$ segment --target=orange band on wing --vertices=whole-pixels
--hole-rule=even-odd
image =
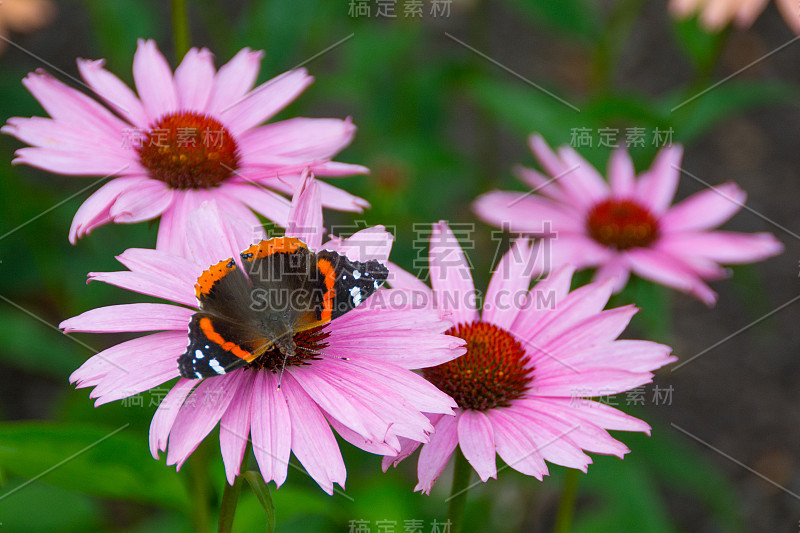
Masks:
[[[228,258],[213,265],[199,276],[195,285],[196,296],[199,298],[204,295],[209,294],[214,285],[221,279],[236,268],[236,264],[232,258]]]
[[[249,352],[241,348],[235,343],[229,341],[225,341],[223,337],[213,329],[213,325],[210,319],[206,317],[200,319],[199,323],[201,330],[209,340],[219,345],[223,350],[231,352],[235,356],[248,361],[254,360],[255,356]]]
[[[318,259],[317,264],[319,272],[325,276],[324,281],[326,289],[327,289],[323,297],[321,316],[320,317],[321,322],[325,323],[329,322],[332,318],[333,301],[334,301],[336,294],[335,286],[336,276],[332,263],[326,259]]]
[[[299,239],[291,237],[281,237],[261,241],[251,246],[241,253],[243,260],[251,261],[257,258],[262,258],[276,253],[285,252],[293,252],[301,248],[307,249],[307,246]]]

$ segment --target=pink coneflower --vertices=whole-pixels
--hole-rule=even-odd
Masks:
[[[15,161],[60,174],[115,177],[87,199],[77,211],[70,230],[70,242],[109,222],[130,223],[161,217],[156,248],[179,254],[184,253],[187,214],[212,196],[221,210],[254,225],[258,222],[250,208],[282,226],[286,225],[290,204],[284,197],[264,187],[292,194],[300,182],[300,171],[309,166],[317,175],[338,176],[368,172],[365,167],[329,161],[331,157],[350,143],[356,130],[350,120],[295,118],[260,126],[295,99],[314,80],[301,68],[283,74],[253,89],[263,52],[244,49],[216,72],[212,54],[206,49],[190,49],[174,74],[153,40],[140,40],[133,62],[133,74],[138,96],[114,75],[103,68],[104,61],[77,60],[79,71],[86,83],[114,112],[42,71],[31,73],[23,82],[52,118],[11,118],[1,130],[33,146],[17,150]],[[361,211],[368,203],[323,182],[324,206],[347,211]]]
[[[727,183],[695,194],[675,205],[671,205],[678,185],[682,147],[676,146],[662,148],[649,170],[636,177],[630,155],[623,149],[616,149],[609,162],[609,183],[571,147],[563,146],[555,154],[540,136],[531,136],[531,149],[551,179],[531,169],[520,169],[520,178],[540,194],[494,191],[484,194],[475,201],[473,208],[482,221],[514,231],[543,236],[548,242],[537,252],[538,270],[543,271],[569,264],[579,269],[597,267],[594,281],[616,278],[615,293],[626,285],[631,271],[641,277],[694,295],[710,306],[716,302],[716,294],[703,281],[723,278],[729,273],[719,265],[756,262],[780,253],[783,245],[770,233],[749,234],[711,230],[731,218],[744,204],[746,195],[735,183]]]
[[[281,362],[262,360],[268,352],[245,367],[206,380],[179,379],[159,407],[150,426],[150,448],[154,457],[168,446],[167,464],[181,466],[204,438],[219,424],[221,452],[230,484],[238,474],[248,439],[252,437],[253,451],[265,481],[274,480],[279,487],[285,481],[290,450],[325,491],[332,493],[334,483],[344,486],[346,471],[331,426],[346,440],[370,452],[390,455],[400,450],[399,437],[426,442],[433,428],[422,411],[452,415],[453,400],[411,370],[440,364],[464,353],[460,340],[441,334],[450,325],[431,311],[411,311],[392,307],[372,300],[393,290],[381,289],[360,306],[322,327],[295,334],[298,356]],[[130,271],[89,274],[90,278],[180,304],[147,303],[110,306],[89,311],[60,324],[65,331],[104,332],[159,331],[109,348],[90,359],[69,378],[80,387],[95,387],[91,394],[99,405],[133,395],[178,377],[177,359],[187,348],[187,326],[196,310],[195,283],[202,272],[222,259],[236,256],[250,245],[253,230],[248,224],[223,217],[213,204],[205,204],[188,215],[188,237],[192,258],[174,256],[160,250],[128,249],[118,258]],[[289,234],[304,239],[310,247],[319,242],[321,214],[318,186],[310,181],[296,194]],[[369,257],[387,258],[393,238],[381,226],[360,231],[349,238],[327,242],[323,247],[344,254],[355,261]],[[271,370],[285,363],[285,374]]]
[[[611,283],[594,283],[569,292],[573,269],[565,266],[529,290],[531,278],[529,244],[520,238],[500,261],[488,287],[482,313],[475,308],[472,275],[456,239],[445,223],[435,224],[430,247],[430,274],[433,290],[409,277],[395,279],[395,284],[417,292],[454,325],[447,332],[468,342],[465,356],[423,371],[424,376],[458,402],[457,417],[435,415],[430,417],[436,428],[430,442],[423,445],[419,456],[417,489],[428,494],[457,446],[483,481],[497,475],[495,454],[499,454],[509,467],[541,480],[548,472],[545,461],[584,471],[592,461],[583,451],[621,456],[630,451],[605,430],[651,431],[648,425],[605,404],[587,399],[620,393],[652,381],[652,371],[675,360],[668,346],[640,340],[616,340],[637,310],[631,306],[602,311],[611,294]],[[384,469],[410,455],[420,444],[405,440],[400,455],[384,458]]]
[[[750,27],[755,20],[762,12],[768,4],[768,0],[671,0],[669,6],[671,13],[678,18],[684,18],[699,12],[699,21],[706,29],[717,31],[733,21],[737,27],[744,29]],[[787,25],[796,33],[800,33],[800,15],[797,4],[794,0],[776,0],[776,4]]]

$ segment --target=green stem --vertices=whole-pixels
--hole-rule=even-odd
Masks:
[[[610,14],[602,35],[595,48],[592,72],[592,86],[596,92],[606,92],[610,90],[615,66],[620,54],[627,42],[627,37],[635,22],[644,3],[643,0],[617,0]]]
[[[466,506],[467,496],[472,468],[461,451],[458,448],[455,452],[455,465],[453,481],[449,502],[447,518],[451,525],[450,533],[461,533],[463,525],[464,513]]]
[[[240,475],[235,478],[233,485],[225,484],[221,503],[219,520],[218,525],[218,533],[231,533],[239,496],[241,492],[244,477]]]
[[[555,528],[553,533],[567,533],[570,531],[579,479],[579,471],[574,469],[567,469],[564,484],[564,489],[557,513]]]
[[[188,14],[186,0],[171,0],[171,5],[172,21],[176,62],[180,62],[189,49],[190,43],[189,33]]]
[[[192,517],[195,529],[204,532],[208,531],[211,521],[209,505],[210,497],[210,482],[208,473],[209,457],[208,446],[204,440],[198,447],[192,455],[188,463],[189,490],[192,502]]]

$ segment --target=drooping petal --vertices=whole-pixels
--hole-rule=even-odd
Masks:
[[[81,204],[74,217],[69,231],[69,240],[72,244],[76,243],[77,239],[89,233],[94,229],[111,221],[110,209],[118,197],[126,191],[135,189],[149,180],[143,177],[120,177],[112,180],[102,186]]]
[[[182,405],[170,432],[167,465],[177,465],[178,469],[202,441],[217,425],[233,399],[236,391],[247,378],[245,370],[239,369],[229,374],[202,380]]]
[[[225,259],[232,258],[238,260],[240,252],[245,249],[252,243],[257,232],[261,228],[254,228],[249,224],[240,220],[227,216],[220,211],[215,202],[205,202],[198,208],[189,213],[187,225],[187,241],[188,249],[194,261],[202,265],[211,265]]]
[[[324,416],[318,407],[290,375],[285,375],[282,390],[285,396],[291,422],[291,449],[311,477],[329,494],[333,494],[333,484],[337,483],[344,488],[346,471],[337,442]]]
[[[459,445],[464,456],[476,471],[483,482],[487,481],[489,477],[497,478],[495,454],[494,432],[490,419],[481,411],[465,410],[460,414],[458,424],[458,435]]]
[[[435,431],[430,442],[422,446],[419,457],[417,470],[418,474],[418,482],[413,491],[420,491],[429,495],[433,484],[442,472],[456,447],[459,443],[458,426],[459,415],[454,417],[450,416],[443,416],[435,425]]]
[[[239,474],[246,447],[249,439],[251,424],[251,413],[267,409],[252,408],[254,382],[260,373],[256,372],[245,372],[238,386],[234,392],[230,404],[220,420],[220,448],[225,468],[227,481],[231,486]],[[258,453],[257,449],[254,453]]]
[[[758,233],[750,234],[722,231],[699,233],[682,233],[665,237],[659,244],[659,248],[677,256],[699,256],[722,264],[735,264],[757,262],[781,253],[784,249],[783,244],[770,233]]]
[[[553,232],[579,233],[583,231],[583,225],[579,214],[571,211],[569,207],[556,203],[551,200],[526,193],[502,191],[492,191],[479,196],[471,207],[478,217],[488,223],[510,231],[540,236],[552,236]]]
[[[694,295],[710,307],[716,303],[716,293],[709,288],[686,264],[680,262],[678,258],[663,252],[644,248],[636,248],[626,254],[633,272],[641,277],[679,290]]]
[[[294,426],[300,423],[287,405],[291,403],[295,395],[286,393],[295,383],[289,383],[291,378],[284,377],[283,387],[278,390],[278,381],[271,372],[258,372],[253,385],[253,397],[251,411],[251,429],[253,440],[253,450],[263,478],[267,482],[273,479],[278,487],[286,480],[291,449],[295,446],[292,435],[301,430]]]
[[[170,431],[181,406],[186,398],[194,387],[198,385],[198,381],[180,378],[176,384],[162,400],[151,422],[149,434],[149,442],[151,454],[155,459],[159,458],[158,452],[166,449],[168,439]]]
[[[494,433],[495,445],[498,454],[508,466],[526,475],[530,475],[541,481],[544,475],[548,475],[548,469],[535,443],[527,437],[526,433],[519,428],[519,422],[512,417],[504,415],[503,409],[490,410],[487,415],[492,423]]]
[[[109,210],[110,217],[117,223],[133,223],[152,219],[159,216],[172,205],[175,192],[163,182],[150,179],[135,188],[129,188],[118,196],[116,200]]]

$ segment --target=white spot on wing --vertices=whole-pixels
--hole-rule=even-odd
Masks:
[[[354,305],[357,306],[361,303],[362,299],[362,293],[360,288],[358,287],[353,287],[349,290]]]
[[[224,368],[220,365],[216,358],[214,358],[209,360],[209,365],[217,374],[222,375],[226,373]]]
[[[373,285],[375,289],[378,289],[380,286],[380,284],[377,280],[373,282]]]
[[[204,358],[204,354],[200,349],[196,349],[195,351],[195,355],[197,359],[202,359]]]
[[[201,373],[196,371],[195,374],[195,375],[197,378],[198,379],[202,379],[203,377]]]
[[[359,270],[354,270],[352,274],[354,279],[357,280],[361,278],[361,272],[357,271]]]

